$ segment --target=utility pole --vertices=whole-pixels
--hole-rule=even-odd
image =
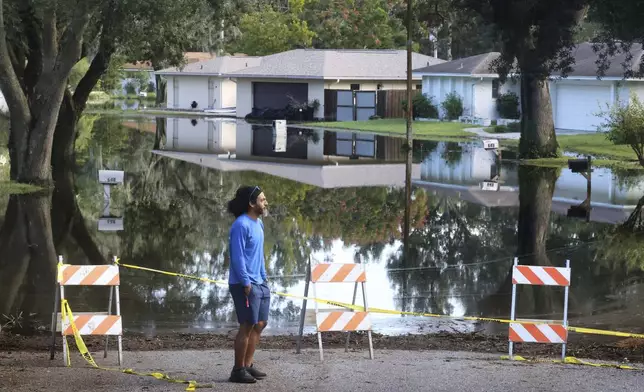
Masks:
[[[407,155],[406,160],[405,183],[405,211],[403,233],[403,241],[404,259],[407,263],[409,252],[410,211],[411,197],[411,177],[413,149],[412,124],[413,105],[412,98],[412,0],[407,0],[407,102],[406,125]]]

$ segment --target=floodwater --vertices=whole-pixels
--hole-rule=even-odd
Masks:
[[[367,271],[366,296],[371,307],[457,316],[510,317],[513,257],[518,256],[521,264],[563,266],[570,259],[572,270],[569,313],[571,325],[644,333],[644,282],[642,248],[630,218],[644,192],[644,182],[639,174],[594,169],[589,186],[585,177],[566,169],[520,167],[510,160],[499,161],[493,151],[483,150],[481,142],[415,142],[414,154],[409,254],[404,258],[401,230],[404,219],[405,156],[402,139],[384,136],[291,128],[285,133],[274,132],[270,126],[251,125],[240,120],[126,117],[89,115],[81,120],[75,167],[59,174],[54,195],[1,195],[0,208],[6,210],[0,235],[0,309],[4,322],[11,319],[48,329],[54,302],[55,254],[62,254],[67,264],[104,263],[115,255],[128,264],[223,280],[228,279],[227,233],[232,220],[225,207],[240,185],[260,185],[269,199],[270,213],[265,219],[267,267],[272,290],[303,296],[308,262],[364,263]],[[227,287],[139,270],[121,269],[120,299],[125,330],[153,334],[159,332],[227,331],[235,327],[235,315]],[[389,334],[420,333],[443,331],[505,331],[505,325],[419,317],[374,314],[374,331]],[[563,288],[518,286],[517,317],[560,321],[563,313]],[[302,301],[273,296],[268,334],[296,333]],[[74,312],[107,310],[108,288],[67,287],[66,295]],[[318,297],[351,303],[354,284],[317,284]],[[110,186],[108,197],[96,174],[101,169],[125,171],[125,184]],[[306,332],[313,332],[313,304],[308,303]],[[590,190],[590,214],[583,206]],[[362,292],[358,288],[357,303],[362,304]]]

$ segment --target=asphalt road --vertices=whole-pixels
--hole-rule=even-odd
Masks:
[[[161,370],[173,376],[212,384],[212,388],[197,391],[426,391],[506,391],[510,390],[533,391],[642,391],[644,372],[570,365],[502,361],[499,356],[461,352],[377,350],[375,360],[368,360],[368,352],[345,352],[341,350],[326,350],[325,362],[320,362],[317,351],[308,350],[299,355],[289,351],[261,351],[256,354],[256,366],[268,373],[268,378],[253,385],[240,385],[227,382],[231,367],[232,352],[227,350],[199,351],[125,352],[124,367],[142,371]],[[0,352],[0,391],[14,392],[41,391],[57,392],[82,391],[184,391],[186,386],[144,377],[87,368],[79,356],[73,356],[72,368],[63,367],[60,352],[54,362],[49,362],[48,353],[12,353]],[[94,355],[98,363],[107,366],[116,364],[112,352],[106,360],[100,354]]]

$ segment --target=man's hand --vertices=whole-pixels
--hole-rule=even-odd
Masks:
[[[251,285],[249,285],[244,287],[244,292],[246,296],[249,296],[251,292]]]

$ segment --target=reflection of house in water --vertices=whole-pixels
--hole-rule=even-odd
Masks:
[[[446,196],[456,197],[471,202],[491,207],[512,206],[519,206],[519,189],[518,166],[512,163],[499,165],[494,152],[485,150],[473,143],[461,143],[462,151],[460,159],[448,163],[444,158],[446,151],[450,144],[440,142],[436,149],[425,156],[421,165],[420,179],[413,182],[417,185]],[[591,192],[592,210],[589,218],[595,221],[615,223],[624,221],[628,216],[644,193],[644,182],[636,181],[630,185],[622,184],[622,179],[609,169],[595,168],[591,174],[592,194]],[[555,186],[552,208],[554,212],[566,214],[570,206],[579,205],[587,196],[587,180],[582,176],[567,169],[562,169]],[[500,185],[497,191],[482,190],[481,183],[492,180]]]
[[[478,185],[483,181],[489,180],[498,174],[501,185],[513,187],[518,187],[518,166],[514,164],[504,164],[499,168],[493,151],[487,151],[473,143],[462,143],[463,151],[459,161],[447,163],[443,157],[448,144],[441,142],[436,149],[426,156],[421,164],[421,174],[419,178],[423,181],[459,185]],[[591,176],[592,184],[592,201],[597,202],[624,205],[636,204],[639,199],[644,193],[644,181],[638,181],[633,185],[625,185],[620,183],[623,179],[609,169],[603,168],[594,168]],[[561,172],[555,186],[554,196],[558,197],[583,200],[586,196],[587,181],[584,177],[565,168]]]
[[[210,120],[183,118],[166,118],[166,140],[163,149],[165,150],[189,152],[199,152],[221,154],[234,154],[236,146],[235,125],[235,120]]]
[[[281,130],[265,125],[252,125],[242,120],[218,119],[198,120],[170,118],[166,120],[166,140],[157,154],[195,163],[223,171],[257,171],[325,188],[364,186],[404,186],[406,154],[401,150],[405,139],[361,133],[349,133],[291,128]],[[413,165],[413,176],[419,177],[419,165]]]

